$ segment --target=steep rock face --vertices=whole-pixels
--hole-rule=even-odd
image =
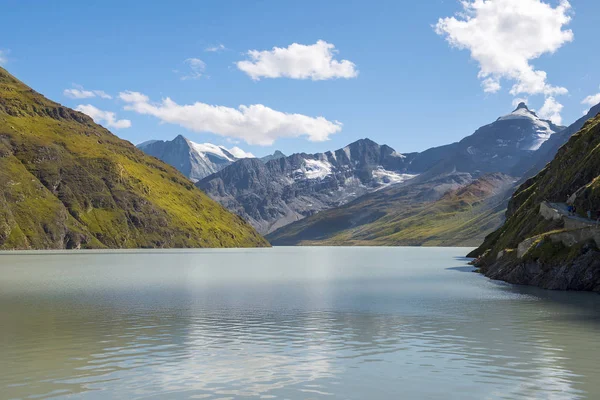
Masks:
[[[410,179],[413,175],[405,173],[413,154],[405,155],[397,153],[388,146],[378,144],[368,139],[362,139],[336,151],[316,154],[296,154],[264,163],[256,159],[241,160],[198,182],[196,185],[227,208],[248,220],[259,232],[266,233],[320,211],[344,204],[364,194]]]
[[[409,183],[388,188],[362,197],[341,207],[325,211],[284,227],[266,236],[275,245],[334,245],[346,246],[353,245],[388,246],[392,245],[469,246],[480,243],[486,235],[498,227],[503,222],[503,214],[510,191],[514,184],[514,178],[501,174],[489,174],[474,180],[470,174],[460,173],[451,173],[425,182]]]
[[[220,170],[238,160],[244,158],[250,158],[254,157],[251,153],[247,153],[236,147],[229,149],[209,143],[199,144],[180,135],[171,141],[167,141],[153,140],[139,144],[137,147],[146,153],[159,159],[174,167],[195,183],[199,180]]]
[[[512,113],[499,118],[494,122],[480,128],[473,134],[456,143],[427,150],[419,154],[412,162],[410,169],[416,172],[430,171],[429,176],[440,173],[453,171],[468,172],[476,175],[481,174],[498,172],[520,177],[528,169],[527,166],[517,168],[522,160],[529,158],[548,140],[556,133],[562,131],[564,127],[556,126],[552,122],[540,119],[535,113],[529,110],[525,104],[521,103]]]
[[[0,68],[0,249],[123,248],[266,246],[267,242],[242,219],[230,213],[206,196],[175,169],[147,155],[95,123],[87,116],[46,99]]]
[[[551,289],[588,290],[600,291],[600,251],[595,240],[576,241],[568,245],[561,241],[555,241],[557,233],[569,232],[574,229],[584,229],[565,223],[564,219],[548,218],[541,205],[545,202],[564,205],[567,199],[577,207],[579,219],[587,220],[587,210],[594,217],[589,221],[592,226],[600,212],[600,115],[588,121],[580,131],[571,137],[567,143],[560,148],[555,158],[538,174],[521,185],[509,202],[506,223],[499,229],[487,237],[483,245],[469,255],[479,258],[476,263],[487,276],[514,283],[535,285]],[[569,237],[589,237],[572,231]]]

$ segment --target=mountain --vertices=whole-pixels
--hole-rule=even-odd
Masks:
[[[387,145],[380,145],[368,139],[362,139],[334,152],[311,154],[300,153],[270,161],[264,163],[257,159],[243,159],[198,182],[197,186],[230,210],[245,218],[261,233],[267,233],[320,211],[342,205],[360,196],[409,179],[415,176],[406,172],[413,155],[401,155]]]
[[[556,133],[562,131],[565,127],[558,126],[549,121],[541,119],[522,102],[512,113],[500,117],[494,122],[478,129],[471,135],[466,137],[459,142],[426,150],[415,157],[411,164],[410,170],[419,173],[429,172],[420,179],[426,179],[436,174],[453,171],[467,172],[477,175],[498,172],[515,176],[521,176],[528,168],[524,167],[518,168],[522,160],[528,158]]]
[[[556,155],[560,147],[564,145],[570,138],[570,137],[581,129],[587,121],[593,118],[600,113],[600,103],[590,109],[587,114],[565,129],[551,136],[547,141],[543,143],[539,150],[533,153],[532,157],[523,159],[516,169],[521,171],[525,171],[524,178],[528,178],[534,176],[546,166]]]
[[[286,157],[285,154],[278,150],[276,150],[273,154],[260,158],[264,163],[269,162],[267,161],[275,160]]]
[[[267,242],[242,219],[228,212],[197,189],[189,180],[167,164],[145,154],[130,143],[118,138],[83,114],[51,101],[16,79],[0,67],[0,249],[124,248],[268,246]]]
[[[190,179],[195,182],[222,169],[227,166],[240,159],[254,157],[251,153],[247,153],[237,147],[228,149],[223,146],[219,146],[208,143],[201,144],[193,142],[180,135],[170,141],[152,140],[137,145],[137,147],[146,153],[159,159],[173,166]]]
[[[521,164],[530,159],[545,142],[561,132],[563,128],[540,118],[522,102],[514,111],[481,128],[458,142],[434,148],[412,155],[406,172],[419,175],[402,186],[382,190],[374,194],[367,195],[340,207],[321,212],[306,219],[270,232],[267,238],[275,245],[458,245],[471,246],[480,244],[486,235],[501,225],[507,202],[515,187],[515,183],[527,167],[517,168]],[[446,184],[451,179],[455,179],[455,185]]]
[[[559,150],[556,156],[541,172],[521,185],[509,201],[506,224],[488,236],[483,244],[468,256],[478,257],[475,263],[486,276],[513,283],[533,285],[551,289],[600,291],[600,228],[595,219],[600,217],[600,115],[585,123],[582,129],[568,140]],[[567,201],[575,205],[578,215],[570,215],[566,205]],[[593,219],[586,218],[589,210]]]
[[[502,223],[507,198],[516,179],[499,173],[486,175],[474,180],[470,174],[462,173],[454,173],[440,176],[427,182],[394,186],[362,197],[341,207],[325,211],[279,229],[266,237],[274,245],[309,245],[350,246],[360,245],[381,246],[423,245],[428,246],[472,246],[480,244],[487,235]]]

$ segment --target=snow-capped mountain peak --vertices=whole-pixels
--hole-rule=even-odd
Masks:
[[[223,146],[220,146],[209,143],[200,144],[187,139],[189,144],[192,149],[201,155],[205,155],[209,154],[223,159],[232,162],[242,158],[254,158],[256,157],[252,154],[244,151],[238,147],[234,147],[230,149]]]
[[[521,102],[513,112],[498,118],[498,121],[512,121],[522,120],[531,123],[532,129],[533,131],[529,137],[524,137],[521,139],[522,143],[521,149],[523,150],[536,151],[543,143],[549,139],[551,135],[558,132],[564,128],[557,126],[550,121],[542,119],[534,112],[530,110],[524,102]]]
[[[252,153],[246,152],[238,147],[229,148],[211,143],[197,143],[190,140],[180,134],[171,141],[153,140],[142,143],[136,146],[145,152],[162,160],[173,166],[190,178],[194,182],[216,172],[238,160],[245,158],[255,158]]]
[[[523,102],[521,102],[514,111],[509,114],[500,117],[498,120],[520,119],[524,119],[541,120],[535,112],[530,110],[527,105]]]

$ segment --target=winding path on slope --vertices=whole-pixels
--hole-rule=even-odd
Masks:
[[[597,226],[597,221],[593,219],[586,218],[575,215],[571,215],[568,210],[568,205],[565,203],[547,203],[549,207],[555,211],[559,214],[565,219],[567,219],[577,224],[581,224],[585,225],[580,227]]]

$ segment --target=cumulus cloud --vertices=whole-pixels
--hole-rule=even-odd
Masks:
[[[571,6],[567,0],[562,0],[554,7],[540,0],[462,0],[463,12],[453,17],[440,18],[435,27],[436,33],[443,37],[454,47],[469,50],[473,59],[478,62],[480,69],[478,76],[481,80],[484,91],[490,93],[498,92],[501,88],[501,80],[514,81],[510,93],[514,95],[522,94],[554,96],[568,93],[566,88],[551,85],[547,81],[547,72],[535,69],[530,62],[547,53],[554,53],[567,42],[571,42],[574,36],[571,30],[563,29],[571,20]]]
[[[600,93],[596,93],[598,94],[587,96],[582,102],[582,104],[586,104],[591,106],[598,105],[596,104],[600,103]]]
[[[113,112],[101,110],[92,105],[80,105],[76,107],[76,110],[81,112],[91,117],[96,123],[100,124],[104,124],[108,127],[116,129],[120,129],[127,128],[131,127],[131,121],[126,119],[122,119],[118,120],[115,113]]]
[[[271,51],[250,50],[247,54],[251,60],[240,61],[236,63],[237,67],[255,80],[262,78],[276,78],[285,77],[295,79],[327,80],[337,78],[354,78],[358,76],[358,71],[355,64],[347,60],[335,61],[334,56],[337,52],[334,45],[319,39],[315,45],[305,45],[294,43],[285,48],[274,47]]]
[[[210,46],[205,48],[205,51],[208,52],[219,52],[227,49],[226,48],[223,44],[217,44],[219,45]]]
[[[562,118],[560,114],[564,106],[558,102],[554,97],[550,96],[551,97],[547,97],[542,107],[539,109],[538,114],[542,119],[550,120],[557,125],[562,125]]]
[[[592,107],[600,103],[600,93],[596,93],[598,94],[588,96],[582,100],[581,104],[587,105],[590,107]],[[584,111],[584,115],[588,113],[590,109],[589,108]]]
[[[343,125],[337,121],[329,121],[323,117],[311,117],[299,114],[291,114],[277,111],[260,104],[246,106],[242,105],[237,108],[211,105],[198,102],[188,105],[179,105],[169,98],[164,99],[159,103],[151,103],[148,97],[138,92],[121,92],[119,98],[127,103],[124,109],[136,112],[140,114],[151,115],[164,122],[178,125],[195,132],[209,132],[229,138],[242,140],[251,145],[262,145],[267,146],[273,144],[278,138],[307,136],[310,141],[323,141],[328,139],[331,134],[341,131]]]
[[[65,96],[74,99],[84,99],[88,98],[99,97],[103,99],[112,99],[112,96],[101,90],[86,90],[80,85],[74,85],[74,88],[64,90],[63,93]]]
[[[189,73],[181,77],[182,80],[197,79],[202,77],[206,68],[206,63],[198,58],[189,58],[184,61],[189,67]]]

